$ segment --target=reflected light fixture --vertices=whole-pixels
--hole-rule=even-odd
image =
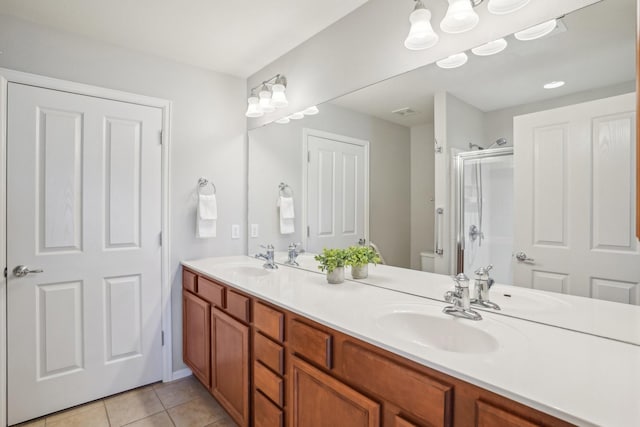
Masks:
[[[531,0],[489,0],[488,7],[488,11],[493,14],[500,15],[508,14],[516,11],[526,6]]]
[[[471,50],[475,55],[480,56],[488,56],[496,54],[503,51],[507,46],[507,41],[503,38],[501,38],[485,44],[474,48]]]
[[[431,24],[432,15],[430,10],[425,7],[423,0],[415,0],[415,6],[409,18],[411,24],[409,33],[404,42],[405,47],[410,50],[423,50],[434,46],[439,40],[439,36],[434,30]],[[472,31],[478,24],[480,19],[474,8],[480,5],[485,0],[447,0],[448,4],[447,12],[440,23],[440,28],[444,33],[456,34]],[[531,0],[489,0],[488,9],[492,14],[503,15],[517,11],[529,4]],[[498,45],[493,45],[496,50]]]
[[[456,34],[469,31],[476,27],[479,21],[479,17],[473,8],[473,3],[469,0],[448,0],[449,5],[445,16],[440,25],[441,30],[447,33]]]
[[[299,120],[305,117],[303,112],[297,112],[292,114],[289,117],[289,119],[295,120]]]
[[[319,109],[314,105],[304,110],[303,113],[305,116],[309,116],[316,115],[319,113]]]
[[[248,107],[246,113],[245,112],[246,117],[255,118],[263,116],[264,114],[259,105],[259,98],[255,95],[255,91],[252,91],[251,95],[248,99]]]
[[[542,23],[526,29],[515,33],[514,35],[517,40],[526,41],[534,40],[545,36],[551,33],[557,26],[557,19],[553,19]]]
[[[288,117],[284,117],[275,121],[275,123],[280,124],[286,124],[290,123],[290,118]]]
[[[437,66],[444,69],[451,69],[460,67],[465,64],[468,60],[468,56],[464,52],[449,56],[449,57],[442,60],[436,62]]]
[[[555,89],[561,87],[565,85],[565,82],[563,81],[554,81],[544,84],[543,88],[546,89]]]
[[[278,74],[264,81],[257,86],[252,88],[250,92],[251,94],[247,101],[248,107],[245,116],[252,118],[261,117],[266,113],[270,113],[276,110],[276,108],[280,108],[288,106],[288,101],[285,95],[287,83],[286,77],[280,74]],[[256,97],[256,91],[258,94]]]
[[[409,18],[411,25],[409,33],[404,43],[406,48],[412,50],[420,50],[429,48],[435,45],[438,41],[439,37],[434,31],[430,21],[431,19],[431,12],[426,8],[421,0],[416,0],[416,4]]]

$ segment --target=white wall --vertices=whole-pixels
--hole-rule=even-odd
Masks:
[[[173,101],[170,164],[170,207],[173,338],[173,371],[184,368],[182,361],[181,280],[179,264],[181,260],[218,255],[243,254],[246,250],[244,232],[246,221],[246,122],[243,114],[245,106],[245,80],[173,62],[40,26],[5,15],[0,16],[0,67],[166,99]],[[195,193],[197,181],[201,175],[214,181],[217,187],[219,212],[217,239],[201,240],[195,239]],[[230,238],[231,224],[240,224],[243,234],[242,239],[234,240]]]
[[[479,144],[487,147],[497,139],[504,136],[508,141],[508,145],[513,145],[513,118],[519,115],[542,111],[560,107],[614,96],[636,91],[636,85],[635,81],[630,81],[625,83],[579,92],[572,94],[555,98],[545,101],[521,105],[509,108],[487,112],[484,117],[485,125],[485,133],[484,142]]]
[[[410,235],[410,132],[409,128],[392,123],[330,104],[324,104],[320,107],[320,114],[284,125],[272,124],[249,131],[249,182],[248,186],[249,222],[259,224],[261,237],[249,240],[249,254],[260,251],[259,244],[275,243],[277,250],[285,250],[289,242],[301,240],[302,152],[302,128],[309,128],[370,141],[370,240],[378,245],[388,264],[405,267],[409,267]],[[284,182],[291,186],[295,196],[296,234],[283,236],[279,234],[276,204],[279,182]]]
[[[411,234],[410,267],[419,270],[421,266],[420,252],[433,251],[434,239],[435,178],[434,163],[435,159],[434,150],[434,125],[431,123],[422,125],[411,127],[411,210]]]
[[[506,16],[491,15],[486,8],[487,1],[476,9],[480,17],[480,23],[474,30],[463,34],[444,34],[439,31],[438,24],[446,13],[447,1],[429,1],[427,6],[433,13],[432,24],[440,34],[440,42],[431,49],[420,51],[408,51],[403,44],[410,26],[408,19],[415,4],[411,0],[370,0],[361,7],[276,60],[249,78],[247,84],[247,89],[254,87],[266,79],[278,73],[286,75],[288,82],[287,95],[290,102],[289,107],[261,118],[249,120],[249,127],[254,128],[277,118],[329,100],[366,86],[431,63],[455,53],[461,52],[541,22],[561,16],[571,11],[594,3],[599,0],[533,0],[527,7]]]

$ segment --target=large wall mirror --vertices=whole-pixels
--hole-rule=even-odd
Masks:
[[[324,247],[343,247],[363,240],[375,244],[387,264],[408,269],[450,274],[462,270],[472,277],[475,269],[492,263],[496,283],[608,300],[627,312],[640,311],[640,250],[635,234],[636,206],[636,0],[605,0],[562,17],[552,31],[542,38],[526,41],[506,36],[507,48],[489,56],[466,52],[469,60],[459,68],[445,69],[433,64],[362,89],[318,106],[319,113],[283,124],[274,123],[249,131],[249,254],[259,253],[261,244],[272,244],[283,252],[291,242],[302,242],[305,249],[316,253]],[[280,219],[277,201],[281,193],[293,196],[294,218]],[[561,321],[536,312],[521,316],[555,325]],[[640,330],[620,339],[640,343]],[[579,329],[578,321],[568,327]]]

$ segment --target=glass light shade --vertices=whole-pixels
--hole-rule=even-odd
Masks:
[[[272,94],[271,103],[274,107],[279,108],[285,107],[289,104],[285,94],[285,86],[281,84],[274,84],[272,88]]]
[[[288,117],[283,117],[283,118],[276,120],[275,123],[280,124],[286,124],[290,123],[290,118]]]
[[[408,35],[404,43],[406,48],[412,50],[420,50],[429,48],[433,46],[438,42],[439,38],[433,29],[430,22],[431,17],[431,13],[429,10],[422,8],[418,8],[411,13],[410,17],[411,27]]]
[[[466,32],[472,30],[479,23],[479,17],[474,10],[470,0],[448,0],[449,4],[446,15],[440,24],[440,28],[447,33],[454,34]]]
[[[290,119],[295,120],[299,120],[305,117],[303,112],[297,112],[289,116]]]
[[[248,99],[248,108],[245,114],[247,116],[245,117],[255,118],[263,116],[264,112],[260,109],[258,97],[253,96],[249,98]]]
[[[502,15],[511,13],[516,11],[526,6],[531,0],[490,0],[487,8],[490,13],[498,15]]]
[[[303,111],[303,114],[306,116],[310,116],[315,115],[319,113],[319,108],[318,110],[317,106],[311,106]]]
[[[274,111],[275,111],[275,107],[272,105],[271,100],[271,92],[265,87],[263,87],[259,93],[259,103],[261,110],[265,113],[270,113]]]
[[[552,32],[557,26],[557,19],[553,19],[521,31],[514,34],[515,38],[522,41],[528,41],[537,39],[545,36]]]
[[[478,56],[488,56],[496,54],[503,51],[507,46],[507,41],[503,38],[501,38],[496,40],[477,47],[472,49],[473,53]]]
[[[463,52],[458,54],[453,55],[447,58],[436,62],[436,65],[444,69],[451,69],[460,67],[465,64],[468,60],[468,56]]]
[[[554,89],[559,88],[565,85],[565,82],[563,81],[553,81],[548,83],[543,86],[544,89]]]

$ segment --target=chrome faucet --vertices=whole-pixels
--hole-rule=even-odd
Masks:
[[[298,250],[298,247],[302,244],[298,242],[299,243],[290,243],[288,247],[288,258],[285,264],[295,266],[299,266],[297,259],[298,255],[304,251],[305,250],[301,249]]]
[[[486,267],[482,267],[475,271],[475,275],[474,280],[475,284],[474,291],[474,298],[471,299],[471,304],[493,309],[497,310],[501,310],[498,305],[490,301],[489,292],[495,281],[489,276],[489,271],[494,268],[491,264]]]
[[[470,308],[469,283],[469,279],[463,272],[454,277],[455,287],[454,291],[447,291],[444,296],[446,302],[454,304],[444,308],[442,312],[454,316],[474,320],[482,320],[481,314]]]
[[[266,269],[278,269],[278,267],[275,263],[274,255],[275,249],[273,245],[269,244],[267,246],[261,245],[262,248],[266,249],[266,253],[260,253],[255,255],[255,258],[263,259],[267,262],[262,266]]]

